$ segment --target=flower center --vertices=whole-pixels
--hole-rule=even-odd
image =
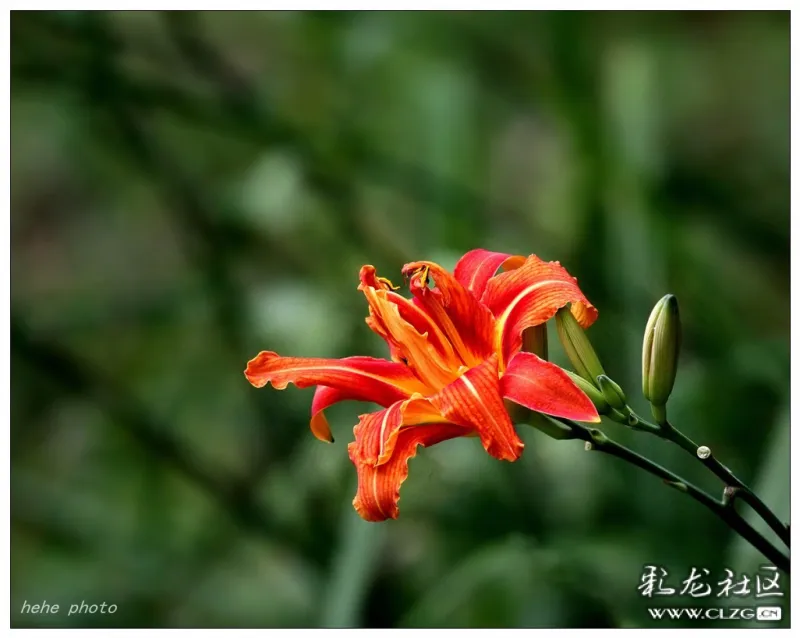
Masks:
[[[434,321],[445,334],[459,359],[459,364],[463,364],[470,368],[478,365],[483,362],[474,356],[467,347],[453,322],[449,316],[445,307],[448,300],[443,298],[443,290],[430,287],[432,282],[435,286],[429,275],[429,266],[421,265],[420,267],[408,273],[410,290],[424,305],[425,309]]]

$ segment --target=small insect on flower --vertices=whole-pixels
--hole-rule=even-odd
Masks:
[[[378,403],[385,409],[360,416],[348,449],[359,478],[354,507],[365,520],[378,521],[398,517],[399,490],[408,473],[408,461],[420,446],[426,447],[452,438],[477,435],[486,451],[497,459],[515,461],[524,448],[504,404],[504,398],[540,413],[594,423],[600,420],[594,404],[561,368],[523,350],[523,331],[551,320],[559,309],[570,303],[573,317],[584,329],[596,320],[597,310],[588,302],[575,281],[558,262],[544,262],[533,254],[527,258],[477,249],[461,257],[452,274],[434,262],[420,261],[406,264],[402,270],[412,296],[411,300],[397,293],[397,288],[368,265],[361,267],[359,290],[364,293],[370,310],[365,323],[388,343],[390,360],[359,356],[337,359],[283,357],[271,351],[263,351],[249,362],[244,376],[258,389],[269,383],[282,390],[291,382],[299,387],[318,386],[311,405],[311,430],[318,439],[332,441],[331,431],[323,410],[344,399]]]

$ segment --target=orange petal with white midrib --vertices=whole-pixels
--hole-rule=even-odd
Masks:
[[[484,447],[489,454],[501,460],[515,461],[521,454],[524,446],[515,430],[504,404],[500,389],[497,354],[492,354],[484,363],[467,371],[460,377],[437,394],[429,397],[429,401],[436,407],[447,420],[471,428],[478,434]]]
[[[338,359],[283,357],[272,351],[263,351],[248,362],[245,376],[254,387],[260,388],[270,382],[278,390],[285,389],[290,382],[301,388],[312,386],[325,386],[333,390],[320,391],[312,408],[312,431],[319,439],[330,440],[330,429],[321,411],[326,407],[338,401],[348,399],[373,402],[386,406],[415,394],[427,392],[427,386],[419,380],[409,368],[401,364],[374,358],[358,356]]]
[[[529,409],[553,416],[588,422],[599,422],[600,418],[594,404],[559,366],[541,359],[533,353],[519,352],[512,358],[500,381],[501,391],[504,397]]]
[[[376,522],[398,517],[399,512],[400,487],[408,475],[408,461],[415,456],[418,446],[427,447],[446,440],[463,436],[466,430],[462,427],[452,424],[428,424],[401,429],[396,439],[392,455],[386,463],[377,466],[360,460],[355,442],[349,444],[350,457],[357,469],[358,481],[358,490],[353,502],[354,508],[364,520]]]
[[[532,254],[521,267],[495,276],[489,280],[481,301],[494,313],[496,321],[494,337],[494,349],[501,354],[501,368],[522,348],[522,333],[526,328],[542,324],[553,317],[559,309],[571,302],[571,312],[585,329],[597,318],[597,311],[586,298],[578,286],[577,281],[557,262],[545,262]]]
[[[451,354],[449,360],[443,357],[429,340],[427,333],[420,333],[400,316],[398,306],[386,300],[384,291],[376,291],[367,288],[364,293],[370,301],[370,316],[367,323],[376,333],[384,337],[390,347],[394,360],[403,360],[430,389],[430,393],[452,381],[457,376],[456,371],[460,362]]]
[[[415,299],[407,299],[393,290],[387,279],[378,277],[374,267],[370,265],[364,265],[359,272],[360,284],[358,289],[365,293],[369,289],[382,292],[382,298],[396,306],[401,318],[413,327],[418,333],[427,335],[429,341],[433,346],[440,357],[449,360],[453,355],[453,348],[439,327],[420,305],[414,303]]]
[[[520,267],[525,261],[525,257],[490,251],[482,249],[473,249],[460,258],[454,269],[454,277],[459,282],[479,299],[481,298],[489,281],[501,267],[506,270],[510,270]]]
[[[399,401],[383,410],[362,415],[354,429],[356,447],[354,453],[360,462],[380,465],[389,461],[393,453],[397,438],[402,428],[424,424],[446,422],[445,417],[425,398],[420,395],[416,395],[404,401]],[[465,428],[465,434],[470,433]]]

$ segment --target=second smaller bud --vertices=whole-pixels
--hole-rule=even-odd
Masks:
[[[627,399],[621,387],[615,382],[605,375],[599,375],[596,380],[598,386],[608,404],[615,409],[623,412],[627,410]]]
[[[607,414],[610,409],[609,404],[601,391],[587,380],[580,376],[568,370],[565,370],[566,373],[577,387],[587,396],[594,405],[599,415]]]

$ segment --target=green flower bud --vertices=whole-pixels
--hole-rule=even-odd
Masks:
[[[599,388],[609,405],[616,410],[625,411],[627,407],[627,400],[624,393],[618,384],[605,375],[599,375],[596,380]]]
[[[611,408],[602,393],[597,388],[582,377],[570,371],[565,370],[566,373],[580,390],[583,391],[595,406],[599,414],[606,414]]]
[[[548,342],[546,324],[531,327],[524,330],[522,334],[523,343],[522,348],[523,351],[530,352],[536,355],[543,360],[548,360]]]
[[[681,329],[678,304],[676,297],[668,293],[654,307],[649,318],[644,334],[642,366],[643,394],[653,406],[660,407],[665,405],[672,391],[676,376],[681,337]]]
[[[594,385],[597,376],[603,375],[604,371],[596,354],[584,331],[567,307],[559,309],[556,315],[556,323],[559,339],[570,361],[579,375]]]

